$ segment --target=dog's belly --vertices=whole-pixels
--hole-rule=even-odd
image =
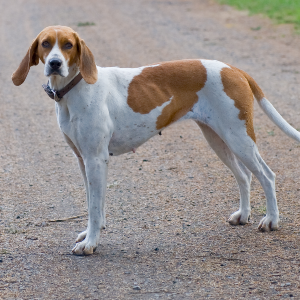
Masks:
[[[108,149],[110,155],[118,155],[126,153],[131,151],[135,152],[135,150],[149,139],[160,132],[154,128],[150,128],[145,124],[139,124],[136,128],[130,129],[123,129],[115,130],[111,138]]]

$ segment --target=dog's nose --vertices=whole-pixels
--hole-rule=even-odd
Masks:
[[[49,62],[50,67],[54,70],[58,70],[61,66],[62,65],[62,61],[60,59],[54,58],[56,59],[51,59]]]

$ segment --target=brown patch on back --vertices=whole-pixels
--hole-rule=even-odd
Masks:
[[[161,115],[157,118],[156,128],[160,129],[178,120],[188,112],[198,100],[197,92],[203,88],[207,79],[207,73],[205,68],[202,64],[200,60],[181,60],[161,63],[157,66],[146,67],[140,74],[134,77],[128,88],[128,97],[127,102],[134,112],[143,114],[147,114],[157,107],[170,100],[172,101],[163,108]]]
[[[253,104],[254,100],[253,97],[253,93],[256,96],[252,90],[253,84],[253,81],[259,89],[255,89],[255,93],[260,97],[263,93],[254,80],[246,73],[234,67],[228,68],[224,67],[221,71],[221,77],[224,88],[224,92],[228,95],[227,96],[234,100],[235,106],[240,110],[239,117],[240,120],[245,120],[245,122],[247,133],[252,139],[255,143],[256,141],[255,133],[253,126]],[[252,87],[248,79],[248,78],[252,79]],[[260,98],[257,99],[260,100]]]
[[[248,74],[244,71],[235,67],[234,67],[230,65],[231,68],[243,74],[243,75],[247,80],[252,91],[252,92],[257,100],[257,101],[261,101],[264,97],[264,93],[263,92],[254,79]]]

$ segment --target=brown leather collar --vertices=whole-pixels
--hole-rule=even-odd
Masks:
[[[72,88],[78,84],[83,77],[82,76],[80,72],[79,73],[69,84],[59,91],[56,91],[50,88],[49,84],[49,80],[46,86],[44,83],[42,86],[49,97],[57,102],[58,102],[62,99],[65,94],[69,92]]]

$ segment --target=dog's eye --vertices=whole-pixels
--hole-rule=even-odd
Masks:
[[[65,44],[64,47],[66,49],[70,49],[74,46],[69,42]]]
[[[45,41],[42,43],[42,47],[46,48],[50,47],[50,43],[47,41]]]

